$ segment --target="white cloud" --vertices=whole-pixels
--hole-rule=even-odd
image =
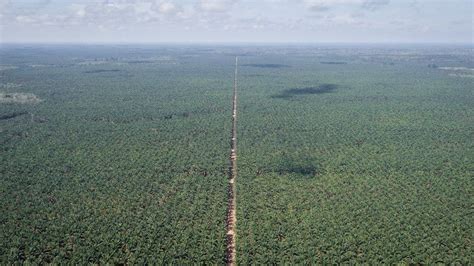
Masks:
[[[71,7],[72,12],[78,17],[82,18],[83,17],[87,14],[86,10],[86,6],[85,5],[77,4],[72,4]]]
[[[389,4],[390,2],[390,0],[364,0],[362,4],[362,8],[373,11],[378,9]]]
[[[159,9],[158,9],[160,13],[167,14],[173,13],[177,10],[176,6],[172,3],[168,2],[164,2],[159,4]]]
[[[145,38],[167,38],[172,40],[193,38],[205,38],[230,40],[239,34],[249,39],[270,36],[275,39],[284,39],[293,34],[299,34],[295,40],[308,40],[319,34],[328,38],[355,40],[371,33],[374,40],[381,36],[419,36],[420,32],[428,36],[456,36],[448,32],[456,31],[460,40],[472,32],[471,6],[467,4],[455,5],[440,1],[433,4],[419,0],[392,1],[388,0],[262,0],[256,1],[220,0],[55,0],[0,0],[0,15],[4,36],[16,36],[18,29],[31,33],[47,31],[56,32],[59,38],[77,29],[85,32],[80,38],[98,30],[103,30],[109,33],[106,38],[122,38],[124,31]],[[439,22],[439,17],[444,17],[448,21],[461,20],[466,22],[456,24]],[[415,8],[422,8],[424,12],[416,13]],[[465,3],[472,0],[450,0]],[[91,35],[91,39],[98,37]]]
[[[16,18],[15,18],[17,22],[22,23],[33,23],[37,21],[33,18],[29,16],[25,16],[19,15],[21,16],[16,16]]]
[[[322,0],[304,0],[305,5],[306,3],[307,8],[311,10],[312,11],[321,12],[319,11],[324,11],[328,10],[335,4],[334,1]],[[335,0],[338,1],[340,0]]]
[[[207,12],[225,12],[229,10],[237,1],[229,0],[200,0],[198,4],[199,9],[200,9]]]
[[[309,10],[317,12],[327,11],[334,8],[341,7],[355,7],[373,11],[381,7],[389,4],[391,0],[303,0]]]

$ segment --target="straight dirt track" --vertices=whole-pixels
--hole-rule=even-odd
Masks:
[[[236,247],[235,249],[236,239],[236,185],[235,183],[237,175],[237,85],[238,63],[238,56],[235,59],[234,85],[233,92],[232,123],[231,140],[230,164],[228,174],[229,183],[228,190],[228,203],[226,224],[227,226],[227,233],[226,238],[227,238],[226,261],[227,265],[235,265],[236,255]]]

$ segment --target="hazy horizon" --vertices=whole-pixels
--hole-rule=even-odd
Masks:
[[[215,41],[203,42],[175,42],[171,41],[155,42],[116,42],[112,41],[108,42],[82,42],[78,41],[66,42],[45,42],[24,41],[20,42],[0,42],[0,46],[3,45],[93,45],[121,45],[128,46],[126,45],[161,46],[171,45],[196,46],[243,46],[241,45],[256,46],[270,45],[281,46],[322,46],[326,45],[343,46],[372,46],[385,45],[394,46],[398,45],[405,46],[446,46],[450,45],[463,46],[474,46],[474,43],[470,42],[262,42],[221,42]]]
[[[160,43],[209,44],[247,44],[339,44],[355,43],[374,44],[415,44],[422,43],[433,44],[473,44],[473,1],[465,0],[441,1],[437,0],[405,0],[399,1],[379,0],[266,0],[255,2],[244,0],[183,0],[179,1],[159,0],[69,0],[0,0],[0,43],[99,43],[152,44]]]

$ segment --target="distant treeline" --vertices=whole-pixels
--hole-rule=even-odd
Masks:
[[[324,64],[339,65],[343,65],[347,64],[347,62],[343,62],[331,61],[322,61],[319,63]]]
[[[285,68],[290,67],[289,65],[281,64],[244,64],[246,65],[242,65],[245,66],[255,67],[264,68]]]
[[[117,69],[99,69],[95,70],[85,71],[84,73],[90,74],[93,73],[97,73],[112,72],[118,72],[121,70]]]

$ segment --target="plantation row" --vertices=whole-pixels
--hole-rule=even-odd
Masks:
[[[471,213],[473,186],[472,180],[473,124],[471,77],[451,74],[441,67],[474,67],[467,57],[469,49],[438,47],[412,48],[289,47],[81,46],[7,46],[0,48],[1,65],[16,67],[0,70],[0,94],[32,94],[42,101],[23,103],[0,103],[0,222],[0,264],[35,263],[223,264],[226,259],[226,226],[230,122],[235,54],[239,55],[239,178],[237,184],[237,264],[348,263],[449,263],[468,264],[472,259]]]

